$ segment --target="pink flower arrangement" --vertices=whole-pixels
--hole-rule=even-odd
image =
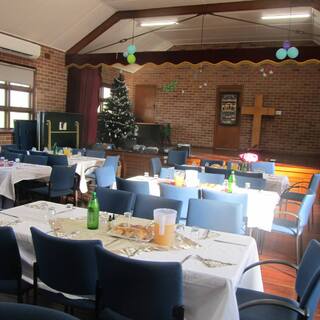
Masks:
[[[258,155],[253,153],[248,152],[246,153],[240,154],[239,156],[241,160],[249,163],[253,162],[257,162],[258,160]]]

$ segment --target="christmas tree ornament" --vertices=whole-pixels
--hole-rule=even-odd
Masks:
[[[284,60],[287,56],[287,50],[283,48],[279,48],[276,52],[276,58],[279,60]]]
[[[288,50],[291,46],[291,44],[289,40],[285,40],[283,43],[283,47],[282,45],[283,49]]]
[[[128,54],[135,54],[136,52],[136,46],[133,44],[132,44],[128,46],[127,50]]]
[[[299,50],[295,47],[291,47],[287,50],[287,54],[289,58],[294,59],[298,57],[299,55]]]
[[[128,57],[128,52],[126,51],[124,52],[123,53],[123,57],[126,58]]]
[[[134,64],[136,62],[136,58],[135,55],[131,54],[129,54],[127,58],[128,63],[130,64]]]

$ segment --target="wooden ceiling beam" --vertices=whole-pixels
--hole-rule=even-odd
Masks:
[[[115,13],[92,31],[67,51],[67,54],[74,54],[78,53],[89,44],[119,21],[125,19],[133,19],[184,15],[213,13],[246,11],[283,8],[294,7],[310,7],[320,11],[320,0],[294,0],[296,1],[288,0],[255,0],[251,1],[231,2],[209,4],[161,8],[145,9],[139,10],[119,11]]]

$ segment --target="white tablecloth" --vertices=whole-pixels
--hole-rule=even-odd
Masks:
[[[235,292],[237,286],[259,290],[263,290],[260,268],[256,268],[241,278],[244,268],[250,264],[259,261],[256,244],[254,238],[218,232],[217,238],[210,238],[203,240],[198,240],[190,230],[190,228],[186,228],[185,235],[200,243],[202,247],[185,250],[144,252],[134,257],[137,259],[159,261],[180,261],[188,255],[193,254],[198,254],[205,258],[209,258],[231,263],[235,265],[212,268],[207,267],[195,258],[191,258],[183,264],[184,289],[185,319],[190,320],[238,320],[239,317]],[[13,225],[16,235],[23,263],[23,274],[27,280],[32,278],[32,271],[31,267],[34,260],[34,253],[29,227],[34,226],[46,232],[50,232],[50,227],[46,219],[46,210],[35,209],[25,206],[21,206],[2,211],[19,217],[20,222]],[[86,214],[86,209],[70,209],[60,214],[59,212],[66,210],[65,205],[55,204],[49,204],[55,208],[60,217],[82,216]],[[17,219],[0,213],[0,222],[3,225]],[[215,240],[228,241],[231,243],[222,243]]]
[[[105,160],[106,159],[100,158],[89,157],[83,156],[74,155],[70,157],[68,157],[68,159],[69,165],[73,165],[75,164],[77,165],[76,169],[76,173],[79,174],[80,178],[80,184],[79,188],[82,193],[86,193],[88,190],[85,175],[86,174],[90,173],[90,170],[86,172],[87,169],[91,167],[98,166],[102,166]],[[94,170],[92,168],[91,172]]]
[[[29,180],[47,178],[50,176],[52,168],[49,166],[36,165],[34,164],[21,163],[15,164],[11,167],[0,167],[0,195],[5,197],[14,201],[15,199],[15,192],[14,185],[19,182],[23,180]]]

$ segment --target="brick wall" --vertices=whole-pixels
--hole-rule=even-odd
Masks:
[[[32,67],[36,69],[35,76],[35,112],[42,111],[54,111],[61,112],[65,111],[66,92],[67,84],[67,73],[65,67],[65,54],[62,52],[48,47],[42,46],[41,55],[38,59],[33,60],[22,58],[4,53],[0,53],[0,62],[6,62]],[[8,133],[0,133],[0,144],[12,143],[12,134]]]

